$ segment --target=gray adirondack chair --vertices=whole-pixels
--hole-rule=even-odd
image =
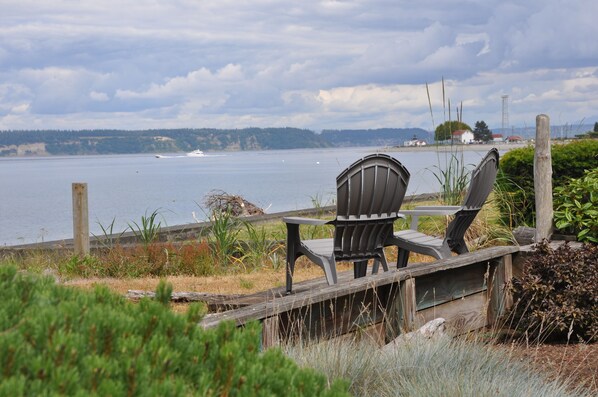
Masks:
[[[393,230],[393,222],[397,219],[399,210],[405,195],[410,174],[398,160],[385,154],[373,154],[364,157],[345,169],[337,178],[337,210],[335,219],[330,221],[296,217],[283,217],[287,230],[286,291],[291,294],[294,268],[296,259],[304,255],[323,269],[329,285],[337,284],[336,261],[349,261],[354,263],[354,277],[366,276],[368,259],[374,259],[373,272],[377,272],[381,263],[386,272],[388,268],[384,252],[384,243]],[[329,239],[301,240],[299,232],[300,225],[323,225],[328,224],[334,226],[334,237]]]
[[[462,206],[419,206],[412,210],[403,210],[400,214],[411,215],[411,229],[396,232],[387,240],[387,245],[397,245],[398,251],[397,268],[407,266],[409,252],[414,252],[435,257],[437,259],[450,257],[452,252],[459,254],[469,252],[464,240],[465,233],[482,207],[493,188],[498,169],[499,159],[498,149],[493,148],[484,157],[472,173],[469,187]],[[433,237],[417,231],[418,221],[418,216],[433,216],[435,215],[454,215],[454,219],[448,225],[444,239]]]

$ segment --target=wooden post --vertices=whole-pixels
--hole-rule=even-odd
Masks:
[[[88,211],[88,202],[87,183],[72,183],[72,190],[73,216],[73,227],[74,253],[77,255],[87,255],[90,251],[89,226]]]
[[[513,266],[512,255],[503,256],[498,262],[493,263],[491,266],[487,292],[488,305],[487,314],[487,324],[494,325],[498,319],[506,313],[513,305],[513,299],[512,294],[509,290],[509,285],[513,277]]]
[[[552,233],[553,215],[552,188],[552,171],[549,116],[545,115],[538,115],[536,118],[536,136],[534,162],[534,189],[535,193],[536,225],[535,242],[538,243],[545,239],[549,239]]]

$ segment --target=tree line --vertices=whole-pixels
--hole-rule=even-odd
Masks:
[[[43,144],[47,153],[51,155],[119,154],[136,153],[161,153],[187,151],[198,149],[205,151],[268,150],[303,148],[319,148],[349,146],[401,145],[414,134],[425,137],[426,131],[419,129],[395,129],[391,128],[370,130],[326,130],[319,134],[311,130],[286,127],[282,128],[214,129],[210,128],[192,129],[115,130],[111,129],[83,130],[56,130],[0,131],[0,156],[16,155],[18,145]]]

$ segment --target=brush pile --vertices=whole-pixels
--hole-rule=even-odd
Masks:
[[[213,214],[216,212],[228,212],[235,217],[240,217],[265,214],[265,211],[261,208],[243,198],[242,196],[229,194],[221,190],[213,190],[204,197],[204,206]]]

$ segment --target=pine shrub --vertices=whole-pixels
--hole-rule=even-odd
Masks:
[[[598,338],[598,273],[595,268],[598,263],[598,244],[585,244],[579,249],[572,248],[569,244],[565,244],[554,250],[546,243],[540,243],[526,260],[522,276],[513,280],[512,288],[516,302],[512,313],[514,322],[519,330],[525,332],[529,337],[556,340],[579,339],[593,342]]]
[[[260,352],[260,325],[254,322],[242,330],[237,330],[233,323],[224,323],[212,331],[197,326],[203,312],[199,305],[192,306],[185,316],[173,313],[161,303],[146,299],[134,304],[100,286],[91,292],[56,285],[53,280],[18,271],[12,266],[2,266],[0,270],[0,395],[21,396],[43,395],[104,396],[259,396],[263,395],[310,396],[347,395],[345,382],[337,381],[329,385],[325,377],[309,369],[302,369],[276,349]],[[169,294],[169,288],[162,284],[159,294]]]

